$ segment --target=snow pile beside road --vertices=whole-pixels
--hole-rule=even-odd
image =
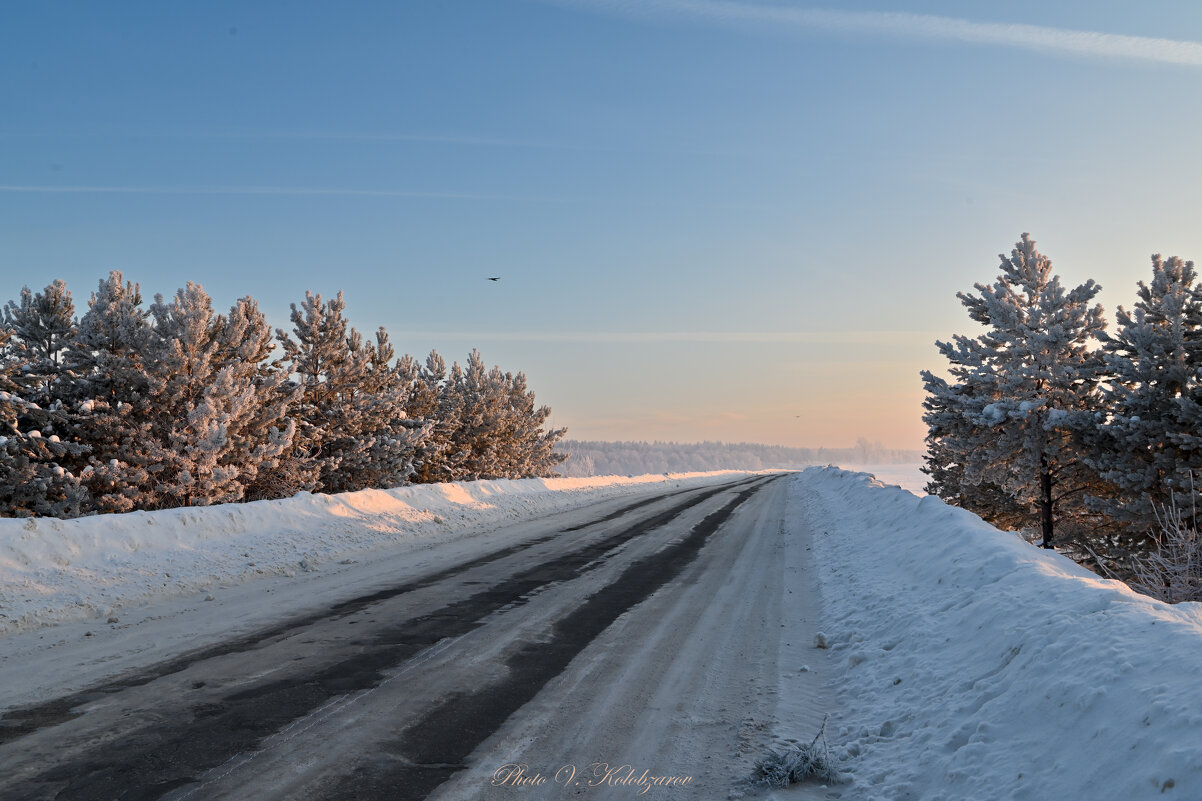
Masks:
[[[263,575],[294,575],[356,552],[406,542],[430,543],[465,536],[469,530],[549,513],[613,497],[652,491],[670,480],[687,486],[713,482],[733,473],[715,473],[465,482],[324,495],[301,494],[289,499],[89,517],[66,521],[51,519],[0,519],[0,634],[59,621],[106,615],[128,602],[181,595],[216,586],[227,586]]]
[[[924,488],[929,481],[929,477],[922,473],[923,463],[919,462],[911,463],[881,464],[846,464],[834,465],[855,472],[866,473],[871,475],[883,484],[887,485],[896,485],[919,496],[926,495]]]
[[[884,487],[864,475],[818,468],[805,471],[794,486],[811,513],[827,635],[838,679],[841,732],[828,730],[832,745],[842,750],[862,799],[1085,799],[1202,798],[1202,622],[1202,604],[1170,606],[1137,594],[1117,582],[1101,579],[1064,557],[1035,548],[934,497],[919,498],[900,489]]]

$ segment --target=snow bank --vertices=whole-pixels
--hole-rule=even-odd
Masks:
[[[1085,799],[1202,798],[1202,617],[1202,604],[1164,605],[991,527],[972,514],[842,470],[814,468],[801,475],[794,487],[812,522],[826,625],[834,662],[842,672],[838,702],[843,731],[830,738],[855,776],[857,799]]]
[[[885,485],[896,485],[919,496],[926,495],[924,487],[930,481],[929,477],[922,472],[923,462],[913,462],[909,463],[879,464],[849,464],[845,463],[833,465],[854,472],[867,473]]]
[[[294,575],[356,552],[399,543],[432,542],[468,535],[470,530],[557,511],[617,496],[651,491],[666,481],[696,484],[711,482],[733,473],[715,473],[465,482],[324,495],[301,494],[289,499],[89,517],[66,521],[51,519],[0,519],[0,634],[59,621],[107,615],[128,602],[181,595],[216,586],[226,586],[264,575]]]

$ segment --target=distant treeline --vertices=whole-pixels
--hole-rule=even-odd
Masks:
[[[568,457],[557,469],[562,476],[583,477],[597,475],[634,475],[669,472],[701,472],[726,469],[741,470],[786,469],[829,464],[885,464],[916,463],[922,460],[922,451],[890,449],[861,438],[852,448],[797,448],[749,443],[704,442],[700,443],[651,442],[560,441],[556,449]]]
[[[423,362],[396,354],[383,327],[370,339],[348,325],[342,295],[326,300],[310,293],[291,312],[292,331],[271,330],[253,298],[243,297],[225,314],[215,313],[210,296],[194,282],[144,307],[140,288],[113,271],[91,296],[86,312],[77,317],[70,292],[61,280],[7,304],[0,319],[0,516],[76,515],[288,497],[300,491],[333,492],[397,486],[406,483],[550,475],[562,457],[553,450],[564,431],[543,428],[551,409],[536,404],[523,376],[488,367],[475,350],[464,365],[447,365],[435,351]]]

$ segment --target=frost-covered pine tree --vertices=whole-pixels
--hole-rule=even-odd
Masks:
[[[440,473],[434,481],[512,478],[553,475],[552,468],[564,458],[554,451],[554,445],[566,430],[544,431],[543,426],[550,413],[549,406],[536,407],[533,393],[528,391],[525,376],[502,372],[498,366],[487,370],[480,352],[473,349],[465,366],[453,365],[442,391],[446,400],[441,411],[451,412],[456,423],[449,431],[444,458],[440,463]]]
[[[124,280],[120,271],[113,271],[90,297],[88,311],[80,318],[77,334],[64,353],[64,378],[62,390],[72,420],[72,440],[88,444],[92,449],[86,465],[78,473],[98,511],[117,512],[153,507],[156,501],[151,473],[157,461],[149,449],[150,424],[147,418],[149,379],[146,361],[151,350],[153,333],[148,320],[150,312],[143,308],[140,287]]]
[[[23,384],[16,379],[23,375],[28,365],[26,346],[16,339],[11,329],[0,324],[0,516],[45,516],[72,517],[79,514],[87,496],[77,478],[62,464],[80,456],[85,449],[77,444],[66,442],[52,432],[54,424],[61,421],[61,413],[43,408],[31,400],[22,397]]]
[[[409,365],[394,364],[395,353],[384,327],[379,327],[374,342],[367,342],[352,328],[348,336],[349,349],[365,367],[354,393],[354,431],[349,428],[343,434],[371,444],[367,449],[348,451],[331,482],[332,491],[347,491],[366,488],[390,488],[402,485],[415,473],[416,452],[432,426],[428,422],[409,419],[405,411],[411,389]]]
[[[292,305],[293,338],[280,329],[276,333],[283,345],[287,368],[301,387],[300,401],[292,408],[298,423],[297,448],[317,469],[315,487],[327,492],[341,492],[372,486],[401,484],[413,470],[414,453],[425,428],[411,428],[402,423],[408,389],[402,375],[387,365],[394,353],[382,329],[375,343],[366,343],[342,315],[346,305],[341,292],[328,302],[308,291],[301,306]]]
[[[1174,494],[1179,509],[1202,508],[1202,292],[1193,263],[1176,257],[1153,256],[1151,283],[1138,282],[1138,301],[1130,312],[1120,307],[1116,313],[1117,328],[1113,335],[1102,333],[1104,356],[1110,375],[1104,389],[1108,414],[1091,447],[1090,460],[1102,477],[1117,487],[1117,497],[1101,500],[1101,508],[1112,517],[1146,531],[1156,524],[1153,507],[1165,508]]]
[[[555,451],[556,445],[566,432],[566,428],[545,430],[544,427],[551,413],[550,406],[537,406],[534,393],[528,390],[526,375],[520,372],[516,374],[505,374],[504,382],[507,404],[509,449],[503,454],[503,471],[506,478],[541,477],[555,476],[554,468],[566,459],[568,455]]]
[[[269,361],[269,356],[276,348],[271,329],[254,299],[247,295],[236,302],[218,330],[218,361],[222,366],[217,381],[241,388],[248,401],[232,405],[227,430],[234,432],[225,458],[238,466],[243,500],[289,497],[304,488],[312,479],[312,472],[307,465],[296,462],[294,442],[297,424],[290,414],[292,404],[299,402],[301,391],[276,361]]]
[[[950,382],[924,370],[922,375],[927,392],[928,472],[939,497],[960,502],[989,520],[1018,519],[1019,526],[1041,530],[1044,547],[1053,547],[1059,526],[1083,515],[1082,496],[1098,487],[1097,475],[1082,461],[1081,431],[1095,424],[1100,400],[1097,386],[1104,368],[1093,341],[1104,328],[1102,307],[1090,303],[1101,288],[1091,280],[1067,292],[1053,272],[1051,261],[1036,250],[1034,241],[1025,232],[1009,258],[1001,256],[1001,276],[991,285],[975,284],[978,294],[957,293],[972,319],[989,329],[978,337],[959,336],[936,345],[949,361]]]
[[[120,271],[111,271],[107,279],[100,280],[97,290],[90,297],[88,311],[81,317],[76,337],[70,344],[65,355],[65,364],[76,376],[76,389],[87,394],[90,399],[101,400],[113,404],[144,393],[147,382],[144,362],[151,335],[149,321],[150,312],[143,308],[140,285],[125,281]]]
[[[498,369],[494,368],[494,374],[490,374],[478,350],[473,349],[464,368],[453,364],[450,390],[457,394],[460,404],[459,425],[452,435],[449,450],[454,460],[453,471],[456,479],[476,480],[483,478],[500,478],[501,466],[498,452],[504,447],[503,392]]]
[[[291,303],[291,318],[295,340],[281,329],[277,329],[277,337],[283,347],[285,368],[301,389],[300,400],[291,408],[298,427],[294,445],[301,459],[311,465],[314,471],[312,485],[305,489],[327,489],[337,483],[336,472],[341,461],[357,451],[370,449],[371,443],[357,442],[341,435],[347,428],[347,418],[355,414],[350,402],[365,366],[349,348],[347,340],[349,326],[342,314],[345,304],[342,293],[327,302],[319,295],[307,291],[301,307]]]
[[[146,415],[150,422],[148,448],[155,462],[152,468],[157,506],[193,506],[242,500],[262,469],[273,470],[291,445],[296,424],[286,416],[288,404],[297,394],[280,391],[286,377],[282,371],[265,369],[264,361],[272,347],[270,329],[251,298],[241,299],[228,316],[214,315],[211,298],[200,285],[190,282],[168,302],[159,294],[150,309],[154,320]]]
[[[450,451],[452,435],[459,426],[461,400],[452,387],[445,361],[437,351],[431,351],[420,368],[402,360],[403,369],[413,376],[405,408],[408,419],[424,421],[429,424],[428,432],[417,448],[415,455],[415,472],[411,479],[418,483],[434,483],[454,480]]]
[[[21,381],[33,392],[29,399],[46,406],[54,402],[52,384],[57,380],[62,369],[64,352],[76,336],[77,326],[74,316],[74,304],[64,281],[56,280],[39,293],[32,293],[28,287],[22,288],[20,302],[9,301],[4,311],[4,319],[17,341],[23,345],[27,362]]]
[[[985,386],[967,379],[952,383],[925,371],[923,377],[927,395],[923,402],[925,412],[923,418],[928,425],[927,450],[923,457],[925,465],[922,469],[931,479],[924,488],[927,493],[953,504],[973,511],[1000,527],[1010,529],[1020,529],[1029,524],[1029,509],[1001,487],[977,476],[974,483],[965,478],[966,461],[961,451],[962,443],[973,441],[980,429],[977,423],[964,413],[964,408],[973,405],[971,398],[975,391],[986,390]]]

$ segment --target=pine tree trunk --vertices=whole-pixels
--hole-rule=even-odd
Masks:
[[[1054,547],[1052,543],[1054,530],[1052,500],[1052,475],[1045,459],[1041,458],[1040,485],[1040,510],[1043,540],[1042,547],[1050,549]]]

